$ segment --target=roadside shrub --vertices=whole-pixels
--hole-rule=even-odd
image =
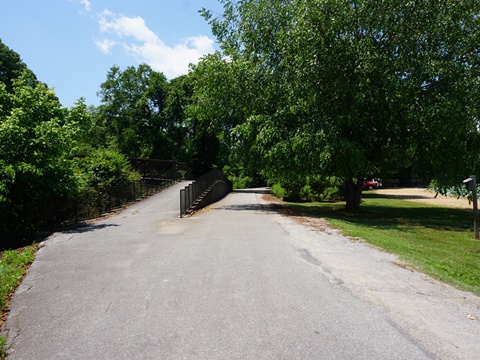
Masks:
[[[306,178],[304,184],[285,184],[277,183],[272,186],[272,191],[277,197],[287,201],[297,202],[302,201],[312,202],[313,201],[335,201],[343,199],[343,189],[338,178],[332,177],[322,177],[319,176],[313,177]]]
[[[317,194],[315,194],[314,190],[313,190],[311,185],[307,184],[308,185],[303,186],[300,191],[299,196],[301,200],[310,202],[314,201],[318,198]]]
[[[272,191],[274,195],[280,199],[284,199],[287,193],[285,189],[279,184],[277,183],[272,186]]]
[[[245,168],[237,166],[231,166],[227,165],[223,167],[222,171],[225,175],[232,183],[234,189],[243,189],[261,186],[265,186],[264,181],[261,180],[259,176],[248,174]]]
[[[318,177],[310,181],[314,198],[314,201],[336,201],[344,199],[343,185],[341,181],[336,177]]]
[[[126,185],[139,179],[140,175],[131,169],[131,166],[127,158],[122,154],[114,150],[102,149],[92,150],[91,155],[78,159],[79,170],[82,174],[86,186],[96,188],[105,188],[115,186]]]

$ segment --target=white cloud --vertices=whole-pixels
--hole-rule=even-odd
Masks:
[[[102,53],[106,54],[110,54],[111,50],[111,48],[117,44],[117,42],[113,40],[109,39],[105,39],[103,40],[99,40],[95,41],[96,46],[99,48]]]
[[[91,9],[92,4],[91,3],[89,0],[80,0],[81,4],[85,7],[84,8],[86,11],[90,11]]]
[[[108,54],[113,46],[119,44],[130,55],[136,57],[139,62],[147,63],[154,69],[162,72],[169,78],[173,78],[188,72],[188,67],[190,63],[197,63],[200,57],[208,53],[214,52],[214,41],[206,36],[196,36],[185,39],[179,44],[172,47],[168,46],[152,31],[147,26],[143,18],[139,17],[131,17],[115,14],[106,10],[100,15],[99,22],[100,31],[109,37],[103,40],[95,42],[96,44],[103,53]]]
[[[69,0],[70,3],[74,3],[78,4],[82,6],[82,11],[89,12],[90,12],[92,5],[93,4],[89,1],[91,0]]]

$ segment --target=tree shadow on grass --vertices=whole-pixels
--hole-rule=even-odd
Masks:
[[[320,204],[316,205],[308,204],[290,204],[289,207],[303,216],[308,216],[326,218],[343,221],[362,226],[384,230],[389,229],[401,229],[407,232],[409,227],[422,227],[432,229],[457,232],[467,231],[473,229],[473,216],[472,211],[462,209],[430,206],[418,203],[413,203],[409,202],[408,204],[396,203],[388,204],[384,201],[378,202],[374,199],[385,200],[389,198],[376,194],[364,195],[364,202],[359,213],[349,213],[344,210],[344,204],[340,203],[332,204]]]

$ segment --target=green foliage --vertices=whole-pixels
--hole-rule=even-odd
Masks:
[[[36,77],[32,71],[28,69],[27,65],[22,61],[18,53],[12,50],[3,43],[0,38],[0,83],[5,84],[7,92],[13,92],[13,80],[19,77],[23,74],[24,77],[28,78],[30,84],[34,84],[37,82]],[[2,103],[0,99],[0,106]]]
[[[270,180],[299,191],[306,177],[322,175],[334,176],[343,180],[348,209],[359,210],[364,174],[379,173],[388,174],[413,165],[422,172],[421,176],[436,178],[443,183],[454,182],[475,160],[469,148],[477,144],[478,97],[480,81],[478,51],[480,44],[478,33],[480,3],[472,1],[448,2],[427,1],[423,2],[316,0],[235,1],[221,0],[225,10],[221,17],[214,18],[212,12],[202,11],[230,61],[222,65],[218,58],[213,62],[212,69],[220,69],[221,76],[213,75],[212,86],[201,92],[205,104],[215,96],[215,105],[210,110],[209,118],[219,120],[227,130],[228,113],[241,114],[233,133],[237,135],[232,148],[244,150],[244,158],[255,160],[246,166],[257,166],[257,170]],[[234,103],[222,92],[215,93],[215,88],[228,89],[229,84],[242,84],[240,100]],[[254,99],[243,104],[242,99]]]
[[[192,71],[189,75],[194,86],[192,101],[187,109],[187,115],[191,120],[191,127],[193,131],[192,139],[198,139],[204,136],[214,136],[218,138],[219,146],[215,164],[219,167],[229,164],[233,168],[248,168],[248,176],[255,177],[257,165],[257,159],[250,154],[251,144],[243,137],[239,136],[235,129],[239,126],[260,103],[264,103],[264,99],[257,97],[254,87],[262,82],[247,64],[238,59],[237,61],[231,61],[225,58],[218,52],[204,57],[197,65],[192,67]],[[217,145],[213,142],[211,147],[207,142],[205,150],[211,153]]]
[[[6,358],[7,353],[7,345],[6,338],[4,337],[0,337],[0,358],[2,359]]]
[[[79,169],[83,176],[86,186],[96,188],[105,188],[115,186],[126,185],[140,179],[139,174],[133,171],[127,158],[123,155],[113,150],[98,149],[92,151],[92,153],[85,157],[77,160]]]
[[[287,192],[281,185],[277,183],[272,186],[272,193],[277,197],[282,200],[286,198],[287,196]]]
[[[308,177],[304,179],[304,183],[298,183],[292,187],[292,182],[286,185],[282,185],[278,183],[274,184],[272,188],[273,193],[279,198],[288,201],[304,201],[308,202],[317,201],[336,201],[344,199],[344,195],[343,190],[338,179],[333,177],[324,178],[319,176],[314,177]]]
[[[225,165],[222,170],[223,174],[232,182],[234,189],[245,189],[254,187],[263,186],[264,182],[258,176],[252,175],[248,173],[246,168],[239,166],[235,166]]]
[[[100,94],[102,104],[96,109],[92,125],[89,131],[93,133],[94,147],[105,145],[115,148],[126,156],[135,158],[180,159],[184,160],[185,144],[187,129],[183,126],[185,102],[189,99],[189,80],[183,77],[173,80],[170,85],[163,74],[152,70],[148,65],[142,64],[137,67],[127,67],[124,71],[114,65],[107,74],[107,80],[101,84]]]
[[[80,183],[73,158],[78,130],[78,120],[83,110],[81,104],[70,112],[63,109],[53,91],[40,83],[31,86],[28,74],[13,80],[12,93],[7,92],[4,84],[0,83],[0,98],[6,99],[0,115],[0,232],[2,236],[2,246],[6,246],[6,241],[15,239],[28,242],[33,240],[40,218],[39,205],[48,193],[60,196],[72,196],[77,193]]]
[[[168,91],[165,100],[165,104],[163,113],[167,124],[167,132],[166,136],[169,146],[169,151],[173,159],[184,162],[188,162],[188,157],[190,149],[192,135],[190,125],[190,120],[187,114],[187,109],[192,100],[193,86],[192,76],[184,75],[171,80],[168,85]]]

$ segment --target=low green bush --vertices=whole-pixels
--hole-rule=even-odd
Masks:
[[[272,187],[272,191],[274,195],[280,199],[284,199],[286,197],[287,193],[287,191],[279,184],[274,184]]]
[[[82,158],[78,159],[78,167],[86,186],[97,188],[104,188],[129,184],[140,178],[140,175],[131,169],[131,166],[126,156],[116,151],[107,149],[95,149],[88,155]]]
[[[306,178],[304,184],[285,184],[277,183],[272,186],[272,191],[277,197],[287,201],[305,201],[309,202],[316,201],[335,201],[343,199],[343,189],[336,177],[313,177],[311,178]]]

